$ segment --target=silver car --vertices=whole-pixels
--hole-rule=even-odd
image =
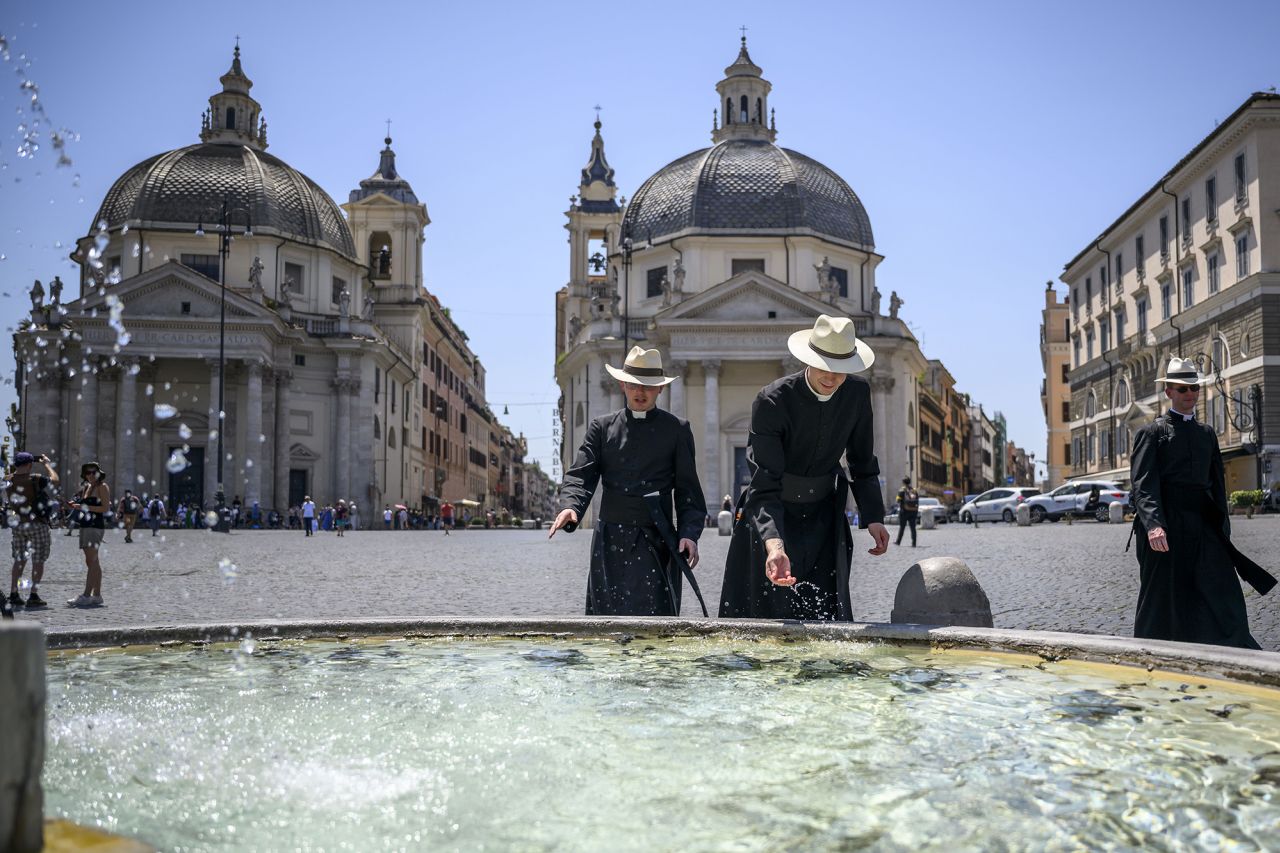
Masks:
[[[1109,516],[1109,503],[1120,501],[1123,506],[1128,506],[1128,491],[1114,481],[1082,480],[1067,483],[1046,494],[1039,495],[1028,500],[1032,521],[1038,523],[1046,520],[1055,522],[1069,515],[1075,517],[1093,517],[1100,521],[1107,521]],[[1094,488],[1098,489],[1097,506],[1089,506],[1089,498]]]
[[[1010,486],[991,489],[976,496],[961,507],[959,517],[962,523],[969,524],[978,521],[1001,521],[1014,522],[1017,506],[1028,499],[1040,494],[1040,490],[1032,487],[1014,487]]]

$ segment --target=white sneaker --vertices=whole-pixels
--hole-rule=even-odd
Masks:
[[[102,599],[98,596],[96,602],[94,596],[82,594],[74,598],[66,600],[68,605],[74,607],[86,607],[95,606],[102,603]]]

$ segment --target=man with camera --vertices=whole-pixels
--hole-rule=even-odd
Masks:
[[[20,451],[14,457],[14,471],[4,491],[4,502],[7,513],[18,520],[12,531],[12,557],[11,590],[7,603],[12,607],[24,606],[28,609],[42,608],[48,605],[39,597],[38,588],[51,547],[49,521],[52,513],[57,511],[58,501],[56,494],[59,478],[46,456]],[[32,564],[32,581],[29,595],[24,603],[18,588],[29,557]],[[40,465],[43,474],[32,473],[35,465]]]

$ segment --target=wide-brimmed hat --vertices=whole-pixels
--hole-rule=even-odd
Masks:
[[[788,347],[793,356],[805,364],[828,372],[850,374],[862,372],[872,365],[876,356],[871,348],[856,337],[854,321],[845,317],[832,317],[824,314],[819,316],[812,329],[806,329],[793,333],[788,340]]]
[[[106,473],[98,462],[94,461],[86,461],[81,464],[80,469],[81,476],[84,476],[85,469],[91,467],[91,466],[97,470],[100,478],[105,478]]]
[[[1176,357],[1172,357],[1166,369],[1165,375],[1155,378],[1156,383],[1189,385],[1190,386],[1200,386],[1204,380],[1200,373],[1196,364],[1193,360]]]
[[[657,349],[645,349],[639,346],[634,346],[627,355],[621,371],[606,363],[605,367],[609,374],[620,381],[649,386],[664,386],[675,381],[675,377],[666,377],[663,372],[661,356]]]

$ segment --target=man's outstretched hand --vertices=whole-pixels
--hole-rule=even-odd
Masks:
[[[557,516],[550,530],[548,539],[552,538],[558,530],[569,524],[577,524],[579,519],[576,512],[571,509],[563,509]]]
[[[889,543],[889,534],[883,523],[870,523],[868,526],[868,531],[875,541],[875,547],[868,550],[869,554],[876,556],[886,553]]]
[[[779,538],[766,540],[766,547],[768,551],[765,566],[766,577],[774,584],[780,586],[793,586],[796,582],[796,578],[791,575],[790,562],[783,545],[783,541]]]

